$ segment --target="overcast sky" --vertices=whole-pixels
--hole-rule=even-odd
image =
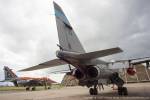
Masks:
[[[88,52],[92,51],[97,50],[105,49],[118,46],[122,48],[124,52],[116,55],[105,58],[105,60],[118,59],[124,59],[138,57],[150,56],[150,46],[149,42],[150,34],[150,20],[149,22],[150,14],[150,0],[55,0],[63,9],[70,22],[74,28],[74,30],[84,46],[85,50]],[[0,0],[0,62],[0,79],[4,78],[3,73],[3,66],[8,66],[15,71],[28,67],[56,58],[55,52],[59,48],[55,45],[58,44],[58,40],[56,27],[53,7],[52,0]],[[17,72],[18,75],[23,76],[37,76],[48,75],[43,71],[38,71],[25,73],[21,73]],[[61,75],[51,75],[51,79],[52,78],[59,80]],[[61,67],[58,68],[61,69]]]

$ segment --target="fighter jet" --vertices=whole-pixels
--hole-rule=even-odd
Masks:
[[[109,64],[110,63],[102,60],[99,60],[98,58],[107,56],[118,53],[122,52],[122,50],[118,47],[102,50],[100,50],[92,52],[86,52],[82,45],[81,44],[77,36],[74,31],[74,30],[64,13],[62,9],[59,5],[54,2],[54,8],[56,20],[57,30],[58,30],[59,44],[58,46],[60,50],[56,51],[56,56],[57,58],[40,64],[32,67],[21,70],[22,71],[31,71],[46,68],[62,65],[68,64],[73,66],[76,68],[72,69],[71,70],[71,75],[75,77],[79,80],[79,85],[84,86],[86,86],[91,89],[89,89],[89,93],[92,95],[97,95],[98,93],[97,85],[108,84],[115,84],[118,88],[118,95],[128,95],[128,92],[126,87],[124,87],[124,82],[119,76],[117,71],[113,70],[108,68]]]
[[[1,81],[2,82],[7,82],[5,81],[13,82],[14,86],[19,87],[17,86],[22,86],[26,87],[26,90],[30,90],[31,87],[31,90],[35,90],[36,88],[36,86],[42,86],[47,84],[45,83],[49,84],[47,83],[57,83],[55,81],[51,80],[48,78],[44,77],[40,78],[26,77],[18,77],[9,67],[5,66],[4,67],[5,80]],[[50,88],[49,86],[48,88]]]

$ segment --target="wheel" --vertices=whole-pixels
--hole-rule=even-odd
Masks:
[[[50,87],[47,88],[50,89]]]
[[[95,89],[91,88],[89,90],[90,95],[94,95],[94,90]]]
[[[128,94],[127,88],[126,87],[122,87],[123,93],[126,97]]]
[[[118,87],[118,95],[122,95],[123,94],[123,90],[122,87]]]
[[[98,92],[97,88],[94,88],[94,92],[93,95],[97,95],[98,93]]]
[[[30,87],[26,87],[26,91],[29,91],[30,89]]]
[[[122,95],[127,96],[128,94],[127,88],[125,87],[118,87],[118,95]]]
[[[34,87],[32,87],[32,91],[35,91],[36,88]]]

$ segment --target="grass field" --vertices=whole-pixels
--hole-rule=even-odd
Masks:
[[[0,86],[0,91],[26,91],[26,87],[22,87],[8,86]],[[58,84],[53,84],[51,87],[51,89],[59,89],[63,87],[62,85]],[[37,86],[36,89],[36,91],[45,90],[45,87],[43,86]],[[47,87],[48,87],[48,86],[47,85]]]

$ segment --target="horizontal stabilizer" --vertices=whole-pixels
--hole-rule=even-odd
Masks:
[[[64,61],[59,59],[53,59],[55,60],[48,61],[35,66],[24,69],[20,70],[21,71],[31,71],[41,69],[52,67],[62,65],[64,65],[68,63]]]
[[[59,74],[71,72],[70,70],[57,70],[59,71],[55,71],[48,73],[51,74]]]
[[[91,60],[89,59],[95,59],[96,58],[108,56],[114,54],[122,52],[122,50],[118,47],[115,48],[107,49],[93,52],[85,53],[74,56],[74,58],[78,59],[89,60],[87,59]]]

